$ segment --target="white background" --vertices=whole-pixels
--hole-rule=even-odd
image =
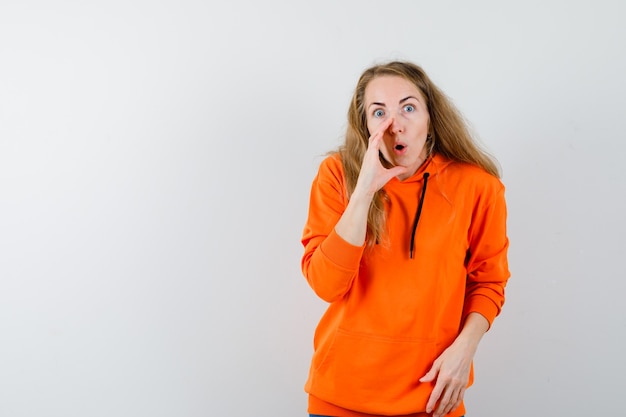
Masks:
[[[308,287],[300,272],[300,236],[306,215],[309,187],[323,154],[340,144],[350,95],[361,71],[375,63],[397,58],[418,62],[463,111],[487,148],[499,158],[508,198],[511,278],[504,311],[482,343],[476,359],[476,384],[467,393],[468,416],[495,417],[622,415],[626,344],[625,273],[626,151],[626,34],[624,1],[290,1],[0,1],[0,417],[81,416],[306,416],[306,398],[303,389],[312,350],[312,332],[325,306]]]

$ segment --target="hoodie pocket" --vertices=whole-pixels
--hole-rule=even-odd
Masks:
[[[316,368],[311,392],[325,400],[346,408],[373,414],[379,412],[381,406],[393,404],[395,414],[408,414],[424,408],[433,385],[420,383],[419,379],[427,373],[436,357],[436,344],[434,340],[408,338],[404,339],[379,337],[352,333],[339,329],[332,343],[320,363]]]

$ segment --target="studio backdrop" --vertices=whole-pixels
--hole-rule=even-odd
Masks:
[[[0,417],[305,416],[307,399],[303,389],[312,353],[313,330],[326,306],[308,286],[300,271],[302,228],[306,218],[310,184],[324,155],[341,144],[350,97],[360,73],[370,65],[394,59],[409,60],[421,65],[462,111],[484,146],[500,161],[507,193],[511,275],[504,310],[482,342],[476,358],[476,383],[466,394],[468,416],[495,417],[621,415],[626,343],[625,275],[626,151],[626,34],[623,1],[310,1],[233,1],[167,0],[57,1],[3,0],[0,4]]]

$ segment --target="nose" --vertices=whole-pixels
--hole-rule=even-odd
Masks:
[[[402,133],[404,129],[404,127],[401,121],[398,117],[394,117],[394,118],[389,129],[391,133],[395,134]]]

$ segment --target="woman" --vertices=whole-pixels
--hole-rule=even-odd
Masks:
[[[302,262],[303,273],[318,296],[330,303],[315,332],[312,364],[305,388],[309,395],[309,414],[314,415],[353,417],[378,415],[393,416],[463,416],[463,392],[473,382],[472,360],[480,340],[500,311],[504,301],[504,288],[509,275],[507,261],[506,210],[503,189],[495,162],[478,148],[458,111],[418,66],[405,62],[393,62],[367,69],[359,80],[349,110],[345,142],[338,152],[323,160],[312,186],[309,213],[302,240],[305,250]]]

